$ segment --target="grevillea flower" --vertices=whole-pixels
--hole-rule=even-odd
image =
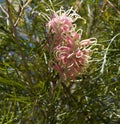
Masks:
[[[85,39],[87,40],[81,40],[81,37],[82,33],[78,33],[80,32],[76,30],[76,26],[74,23],[78,18],[82,18],[73,10],[71,9],[67,11],[66,12],[62,10],[61,10],[57,12],[54,12],[48,23],[47,22],[46,27],[48,32],[47,37],[48,35],[48,46],[52,49],[49,49],[51,53],[52,53],[54,57],[53,60],[55,64],[54,65],[54,69],[56,69],[61,77],[65,80],[70,79],[75,79],[75,78],[78,74],[82,73],[85,68],[87,67],[89,59],[90,59],[91,48],[92,46],[95,42],[95,38]]]

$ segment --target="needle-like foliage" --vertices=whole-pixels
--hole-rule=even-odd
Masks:
[[[120,9],[120,0],[0,0],[0,124],[120,124]],[[77,32],[79,29],[84,31],[81,33]],[[97,40],[97,44],[95,39],[91,39],[91,37],[95,37]],[[57,12],[61,12],[59,13],[55,14]]]

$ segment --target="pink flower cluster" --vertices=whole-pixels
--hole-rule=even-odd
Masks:
[[[75,18],[75,15],[71,16],[71,14],[64,13],[60,15],[56,13],[54,13],[54,14],[46,25],[48,33],[48,44],[51,49],[50,50],[52,51],[54,58],[54,69],[56,69],[59,73],[59,74],[64,80],[71,79],[75,79],[76,76],[80,73],[82,73],[85,68],[88,64],[88,61],[90,57],[90,51],[91,53],[90,47],[93,41],[91,39],[81,40],[81,32],[80,34],[77,30],[76,32],[76,25],[72,23],[74,23],[73,18]]]

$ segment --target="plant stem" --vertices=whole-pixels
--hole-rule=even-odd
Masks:
[[[31,84],[32,86],[32,81],[30,77],[31,77],[29,71],[29,67],[26,60],[25,56],[21,48],[17,34],[17,30],[15,26],[14,25],[12,18],[12,16],[10,6],[11,6],[9,0],[6,0],[6,5],[8,10],[7,11],[9,12],[7,12],[9,16],[9,20],[12,28],[12,30],[14,37],[14,41],[17,45],[19,50],[20,50],[20,55],[23,61],[24,66],[26,71],[26,77],[28,82],[31,87],[32,87]]]

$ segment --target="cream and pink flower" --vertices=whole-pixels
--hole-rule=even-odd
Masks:
[[[74,12],[76,11],[71,11],[73,10],[62,13],[54,12],[54,14],[46,25],[47,31],[48,29],[48,33],[47,35],[49,40],[48,45],[50,48],[52,44],[52,49],[50,49],[54,57],[54,69],[56,69],[61,77],[65,80],[70,79],[75,79],[75,78],[78,74],[82,73],[85,68],[87,67],[89,59],[90,59],[91,47],[95,41],[95,40],[91,38],[92,39],[81,40],[81,37],[82,33],[78,33],[78,31],[76,31],[76,26],[73,21],[81,17]]]

